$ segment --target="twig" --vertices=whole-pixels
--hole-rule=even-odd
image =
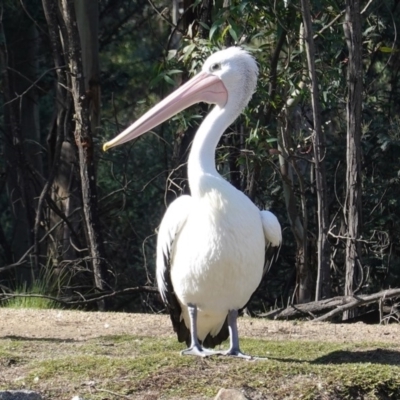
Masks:
[[[388,190],[388,187],[386,187],[384,191],[384,192],[380,198],[378,202],[374,207],[370,213],[369,216],[373,216],[372,215],[377,208],[381,205],[382,201]]]
[[[333,229],[337,226],[335,225],[328,231],[328,235],[329,235],[337,239],[350,240],[348,239],[358,242],[362,242],[368,244],[374,243],[374,242],[367,240],[355,238],[351,238],[348,236],[337,235],[333,233],[332,234],[332,229]]]
[[[36,246],[32,245],[20,258],[17,262],[8,265],[0,268],[0,273],[4,272],[8,270],[16,267],[21,266],[27,262],[26,258],[34,248]],[[45,234],[38,242],[39,243],[43,242],[59,225],[65,221],[60,220],[57,224],[56,224],[48,231]]]
[[[163,13],[158,10],[152,0],[148,0],[149,3],[155,12],[163,19],[173,28],[177,28],[176,27],[169,19],[165,17]]]
[[[34,81],[33,81],[17,70],[7,65],[7,69],[17,74],[32,84],[25,91],[20,94],[17,94],[17,96],[3,104],[3,107],[13,102],[18,100],[28,93],[33,87],[35,87],[47,94],[47,93],[44,89],[37,85],[38,82],[46,75],[50,72],[54,70],[60,69],[64,69],[67,67],[66,65],[62,66],[52,67],[44,72]]]
[[[374,0],[369,0],[368,2],[361,12],[362,15],[366,10],[367,10],[369,6],[373,1]]]
[[[48,34],[31,15],[26,8],[24,3],[23,0],[20,0],[20,2],[21,6],[28,17],[35,25],[44,35],[48,36]]]

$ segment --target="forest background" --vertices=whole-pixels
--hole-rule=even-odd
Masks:
[[[156,230],[169,202],[188,191],[186,163],[193,135],[209,106],[196,105],[142,138],[103,154],[100,147],[172,90],[193,75],[212,51],[237,44],[252,52],[260,67],[258,89],[246,110],[222,138],[216,154],[219,173],[245,193],[262,209],[269,209],[277,215],[283,228],[283,242],[279,257],[251,302],[250,311],[264,312],[277,307],[341,296],[365,296],[400,285],[399,211],[400,191],[399,57],[397,31],[400,21],[399,0],[332,0],[270,1],[198,0],[194,1],[110,0],[5,0],[0,8],[0,69],[2,77],[0,119],[0,301],[4,306],[14,298],[29,295],[47,296],[67,307],[160,312],[163,308],[154,286]]]

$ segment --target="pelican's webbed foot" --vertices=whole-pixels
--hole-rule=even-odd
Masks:
[[[242,352],[239,348],[235,349],[236,348],[231,348],[225,352],[219,353],[226,356],[228,356],[240,358],[251,360],[253,359],[253,357]]]
[[[189,348],[182,351],[181,350],[181,355],[191,355],[205,357],[214,355],[218,354],[220,354],[216,352],[202,347],[201,345],[196,346],[195,344],[194,346],[190,346]]]

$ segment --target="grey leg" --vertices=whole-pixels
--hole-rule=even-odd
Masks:
[[[204,357],[210,355],[215,354],[214,352],[203,348],[199,342],[197,334],[197,309],[196,305],[189,304],[188,309],[190,320],[190,324],[191,344],[189,348],[181,352],[182,355],[192,355]]]
[[[237,322],[238,310],[230,310],[228,314],[228,324],[230,336],[230,348],[223,354],[226,355],[233,356],[248,359],[252,359],[252,357],[241,352],[239,345],[239,339],[237,326]]]

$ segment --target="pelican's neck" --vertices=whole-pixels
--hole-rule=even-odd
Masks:
[[[222,108],[216,105],[203,121],[198,130],[194,139],[188,161],[188,178],[192,196],[201,195],[201,185],[206,177],[215,178],[221,178],[216,169],[215,162],[215,153],[216,147],[221,137],[224,132],[236,117],[236,115],[228,115],[230,114],[226,107]]]

